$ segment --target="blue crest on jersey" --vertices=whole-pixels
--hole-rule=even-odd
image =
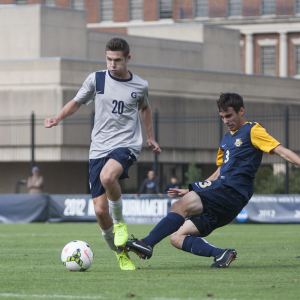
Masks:
[[[137,98],[137,93],[136,92],[132,92],[131,95],[132,98]]]

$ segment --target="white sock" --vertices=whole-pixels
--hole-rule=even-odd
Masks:
[[[118,254],[121,253],[121,250],[117,248],[114,244],[114,235],[113,230],[114,226],[111,226],[110,228],[106,230],[102,230],[102,235],[105,240],[107,244],[110,249],[117,252]]]
[[[122,209],[122,198],[121,198],[116,201],[112,201],[108,199],[107,199],[108,201],[111,214],[112,214],[113,222],[114,223],[116,224],[121,222],[125,222],[124,218],[123,220]]]

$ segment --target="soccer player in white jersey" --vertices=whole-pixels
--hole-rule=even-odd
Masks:
[[[140,119],[145,127],[147,136],[147,144],[156,154],[160,154],[161,150],[153,135],[151,111],[148,101],[148,82],[127,70],[127,64],[131,58],[129,44],[122,38],[112,38],[106,45],[106,53],[107,69],[90,74],[73,100],[67,103],[55,118],[46,118],[43,125],[48,128],[57,125],[63,119],[75,113],[82,104],[88,104],[95,100],[95,119],[89,156],[90,186],[95,208],[96,217],[102,231],[103,236],[109,248],[116,252],[121,270],[134,270],[135,266],[122,246],[126,244],[128,237],[127,226],[122,215],[122,206],[121,189],[117,179],[128,178],[128,169],[139,156],[142,146],[142,135]],[[110,209],[112,217],[108,214]]]

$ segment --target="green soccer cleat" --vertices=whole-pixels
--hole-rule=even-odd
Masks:
[[[127,226],[125,222],[121,222],[117,224],[114,224],[114,230],[113,228],[114,237],[114,243],[116,247],[120,247],[124,245],[125,245],[128,240],[128,235]]]
[[[134,264],[131,260],[126,251],[123,251],[119,254],[116,253],[116,254],[121,270],[135,270],[136,268]]]

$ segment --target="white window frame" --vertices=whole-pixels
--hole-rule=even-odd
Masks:
[[[173,6],[172,2],[174,1],[170,0],[159,0],[159,8],[158,6],[159,14],[159,19],[172,19]],[[167,8],[170,6],[170,9]],[[154,0],[149,0],[152,1]]]
[[[261,3],[260,8],[262,17],[263,16],[272,16],[276,15],[276,0],[261,0],[260,3]],[[274,11],[270,12],[264,12],[267,10],[267,6],[271,4],[272,1],[274,5]],[[271,3],[268,3],[269,2]]]
[[[294,13],[296,14],[300,14],[300,0],[295,0],[294,3]]]
[[[194,18],[209,18],[209,0],[194,0]]]
[[[143,0],[129,0],[128,5],[129,3],[129,20],[132,21],[139,20],[143,20]],[[135,13],[138,12],[137,14]]]
[[[70,8],[71,8],[79,10],[84,10],[85,8],[85,0],[70,0]]]
[[[276,76],[276,45],[260,45],[260,73],[261,75],[270,76]],[[274,48],[274,54],[275,52],[274,59],[274,74],[265,74],[264,71],[266,68],[263,66],[265,66],[262,53],[265,47],[266,49],[267,47],[271,47]]]
[[[114,1],[112,0],[99,0],[99,18],[100,22],[113,22],[114,16]],[[106,15],[105,12],[109,12],[110,13],[109,18],[103,17]],[[106,5],[105,9],[102,8],[104,8],[103,3],[104,5],[104,1]]]
[[[293,45],[294,51],[294,77],[300,78],[300,71],[299,69],[299,74],[297,74],[296,69],[296,64],[297,64],[295,52],[296,46],[299,46],[300,48],[300,38],[295,38],[291,39]]]
[[[14,0],[14,4],[17,5],[27,5],[28,4],[28,0]]]
[[[242,0],[227,0],[227,16],[230,17],[235,17],[242,16]],[[239,1],[240,9],[238,14],[237,14],[231,13],[237,9],[235,8],[234,8],[234,4],[235,6]],[[231,9],[232,7],[233,9]]]
[[[47,6],[53,6],[51,7],[56,6],[56,0],[43,0],[43,4]]]

